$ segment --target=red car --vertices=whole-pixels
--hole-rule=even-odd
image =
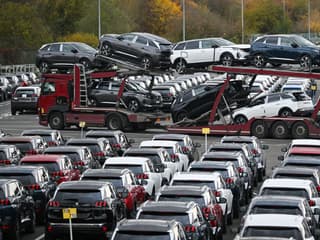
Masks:
[[[128,189],[128,196],[124,200],[127,210],[127,217],[135,218],[137,211],[137,207],[146,200],[147,194],[143,186],[138,185],[134,174],[131,170],[127,169],[88,169],[81,175],[81,180],[99,180],[111,182],[118,191],[124,188]]]
[[[316,157],[320,157],[320,148],[318,147],[294,147],[290,149],[289,148],[288,156],[305,156]],[[319,159],[320,161],[320,158]]]
[[[54,180],[58,185],[62,182],[75,180],[79,180],[80,178],[80,170],[74,168],[69,157],[65,155],[46,155],[40,154],[42,155],[34,155],[26,156],[21,159],[19,163],[21,165],[41,165],[47,168],[52,180]]]

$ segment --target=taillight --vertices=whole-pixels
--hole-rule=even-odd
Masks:
[[[226,178],[226,183],[229,184],[234,184],[234,180],[231,178]]]
[[[108,205],[106,201],[97,201],[95,204],[96,207],[107,207]]]
[[[211,228],[212,227],[216,227],[217,225],[217,220],[211,220],[210,223]]]
[[[320,192],[320,185],[319,185],[317,186],[316,187],[317,191]]]
[[[255,149],[252,149],[251,151],[253,155],[257,155],[258,153],[259,152]]]
[[[207,218],[208,219],[210,212],[210,208],[206,207],[204,207],[203,206],[202,211],[206,219]]]
[[[237,169],[239,173],[243,173],[244,171],[242,167],[238,167]]]
[[[32,94],[31,97],[37,97],[37,95],[36,94]]]
[[[141,173],[143,174],[138,174],[135,176],[139,179],[149,179],[149,175],[147,174]]]
[[[82,161],[76,161],[72,163],[74,164],[72,165],[83,166],[86,164]]]
[[[121,145],[119,144],[112,144],[113,147],[117,149],[120,149],[121,147]]]
[[[172,154],[170,155],[172,159],[177,160],[178,160],[178,155],[174,154]]]
[[[28,185],[27,188],[31,190],[40,190],[41,189],[39,184],[31,184],[33,185]]]
[[[65,176],[65,175],[64,171],[56,171],[58,172],[53,172],[50,174],[54,177],[60,177]]]
[[[60,206],[60,202],[56,201],[49,201],[49,203],[48,203],[50,207],[59,207]]]
[[[101,151],[96,153],[93,155],[100,157],[105,157],[105,156],[104,152]]]
[[[9,160],[0,160],[0,164],[10,165],[11,163],[11,161]]]
[[[183,148],[182,146],[182,150],[185,154],[186,153],[190,150],[188,148],[184,146]]]
[[[108,230],[107,226],[102,226],[101,230],[104,232],[107,232]]]
[[[310,206],[315,206],[315,201],[314,200],[310,200],[308,201]]]
[[[221,196],[221,192],[220,191],[216,191],[214,192],[215,196],[216,197],[220,197]]]
[[[51,225],[48,225],[47,227],[47,231],[50,232],[52,232],[53,228]]]
[[[36,155],[37,153],[38,152],[34,149],[30,150],[29,149],[26,153],[26,154],[31,155]]]
[[[188,225],[186,226],[185,227],[185,231],[188,232],[196,232],[196,227],[192,225]]]
[[[47,142],[48,146],[57,146],[57,143],[53,141],[49,141]]]
[[[0,205],[11,205],[11,203],[9,199],[0,199]]]

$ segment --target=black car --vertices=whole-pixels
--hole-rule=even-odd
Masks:
[[[159,36],[148,33],[134,32],[129,33],[125,33],[120,35],[114,34],[106,34],[101,37],[99,41],[99,53],[106,56],[118,57],[127,61],[139,64],[145,69],[149,69],[155,67],[168,68],[170,65],[170,56],[172,53],[171,46],[172,48],[172,43],[166,39]]]
[[[16,112],[19,111],[22,113],[25,109],[26,110],[34,112],[37,112],[38,108],[38,99],[40,95],[40,87],[36,86],[23,86],[16,88],[16,89],[12,96],[11,101],[11,114],[16,116]]]
[[[65,144],[65,140],[59,130],[47,129],[29,129],[27,130],[23,130],[21,134],[21,136],[31,136],[38,135],[42,137],[49,147],[50,146],[56,146],[63,145]]]
[[[313,65],[319,65],[320,61],[320,48],[313,43],[301,36],[292,34],[283,34],[281,35],[265,35],[258,38],[253,42],[251,44],[250,53],[250,57],[256,67],[264,67],[266,63],[270,63],[275,66],[281,65],[282,63],[289,64],[300,64],[302,67],[309,68]]]
[[[162,110],[168,112],[166,111],[170,112],[170,109],[173,102],[177,93],[176,92],[175,88],[172,86],[170,86],[162,85],[152,86],[152,90],[159,92],[161,94],[163,102],[163,106]]]
[[[174,220],[178,221],[183,224],[184,228],[185,228],[188,239],[197,240],[208,240],[213,238],[213,234],[210,226],[208,222],[204,217],[199,205],[194,202],[184,202],[166,201],[162,201],[158,202],[146,201],[139,209],[136,219],[143,219],[166,220]]]
[[[102,81],[89,90],[88,96],[90,101],[93,106],[115,106],[119,100],[119,104],[123,107],[133,112],[137,112],[142,111],[160,109],[162,106],[162,98],[160,93],[153,91],[148,91],[137,84],[131,82],[127,82],[124,88],[121,99],[118,98],[118,93],[121,85],[121,81]]]
[[[116,222],[126,217],[126,211],[124,202],[117,195],[112,184],[107,182],[95,181],[70,181],[59,184],[53,197],[48,203],[46,211],[46,220],[45,239],[48,240],[67,236],[69,233],[69,220],[63,218],[62,210],[65,208],[77,208],[77,217],[72,220],[73,237],[74,236],[78,238],[86,236],[87,239],[93,236],[99,237],[99,239],[107,239],[107,233],[115,229]],[[122,197],[126,197],[124,194]]]
[[[40,71],[44,73],[48,71],[51,66],[60,67],[64,67],[63,64],[72,64],[79,63],[83,64],[87,68],[92,67],[95,59],[96,50],[90,46],[84,43],[78,42],[57,42],[55,43],[49,43],[42,46],[38,51],[36,58],[36,65]]]
[[[34,205],[34,201],[31,195],[24,189],[22,185],[18,180],[14,179],[0,179],[0,221],[2,232],[3,230],[4,239],[11,240],[16,240],[20,239],[20,233],[24,230],[29,233],[34,233],[36,225],[36,217]]]
[[[44,219],[44,214],[46,205],[48,201],[53,195],[56,188],[56,184],[50,180],[49,174],[45,167],[41,166],[17,166],[13,167],[0,168],[0,179],[16,179],[20,181],[25,189],[29,191],[29,192],[33,198],[35,203],[36,219],[38,223],[42,223]]]
[[[21,158],[21,154],[19,149],[14,145],[1,145],[0,143],[0,166],[3,165],[18,165],[19,161]]]

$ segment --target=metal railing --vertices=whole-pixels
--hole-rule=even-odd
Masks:
[[[40,72],[39,71],[35,64],[20,64],[18,65],[0,65],[0,74],[2,75],[9,74],[26,73],[32,72],[36,73]]]

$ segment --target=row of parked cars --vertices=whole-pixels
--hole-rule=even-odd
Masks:
[[[253,186],[259,182],[265,173],[266,162],[264,152],[265,147],[256,137],[225,137],[222,144],[213,144],[202,157],[197,150],[200,144],[194,143],[188,135],[179,135],[157,134],[150,140],[143,141],[136,147],[132,147],[133,140],[128,140],[122,131],[88,131],[85,138],[79,139],[73,138],[66,140],[58,130],[26,130],[19,136],[4,136],[0,138],[0,210],[9,216],[1,218],[1,225],[6,239],[17,239],[21,231],[33,232],[36,224],[45,224],[45,239],[54,239],[66,236],[69,231],[62,216],[62,208],[77,207],[77,217],[74,223],[74,235],[93,234],[105,239],[108,233],[113,232],[113,239],[127,239],[131,237],[152,236],[156,238],[165,235],[167,239],[222,239],[224,233],[233,219],[239,217],[240,206],[248,203],[252,195]],[[18,201],[24,203],[20,205],[13,204]],[[169,233],[176,228],[175,235]],[[134,217],[140,220],[127,220]],[[12,215],[17,210],[18,216]],[[222,158],[214,158],[218,155]]]
[[[320,60],[319,47],[301,36],[292,34],[270,35],[260,36],[250,44],[236,44],[228,40],[217,37],[194,39],[178,42],[174,44],[162,37],[153,34],[141,32],[131,32],[122,34],[105,34],[100,37],[99,46],[95,49],[83,43],[75,42],[65,42],[49,43],[42,46],[39,50],[36,57],[36,64],[42,72],[46,72],[52,65],[64,63],[81,63],[87,67],[99,66],[99,62],[96,58],[97,54],[110,58],[114,58],[137,64],[145,69],[158,68],[173,68],[180,73],[184,72],[190,67],[206,67],[213,64],[222,64],[228,66],[239,63],[248,65],[252,64],[257,67],[264,67],[268,62],[274,66],[278,66],[284,63],[289,64],[300,64],[302,67],[309,68],[313,65],[318,65]]]

